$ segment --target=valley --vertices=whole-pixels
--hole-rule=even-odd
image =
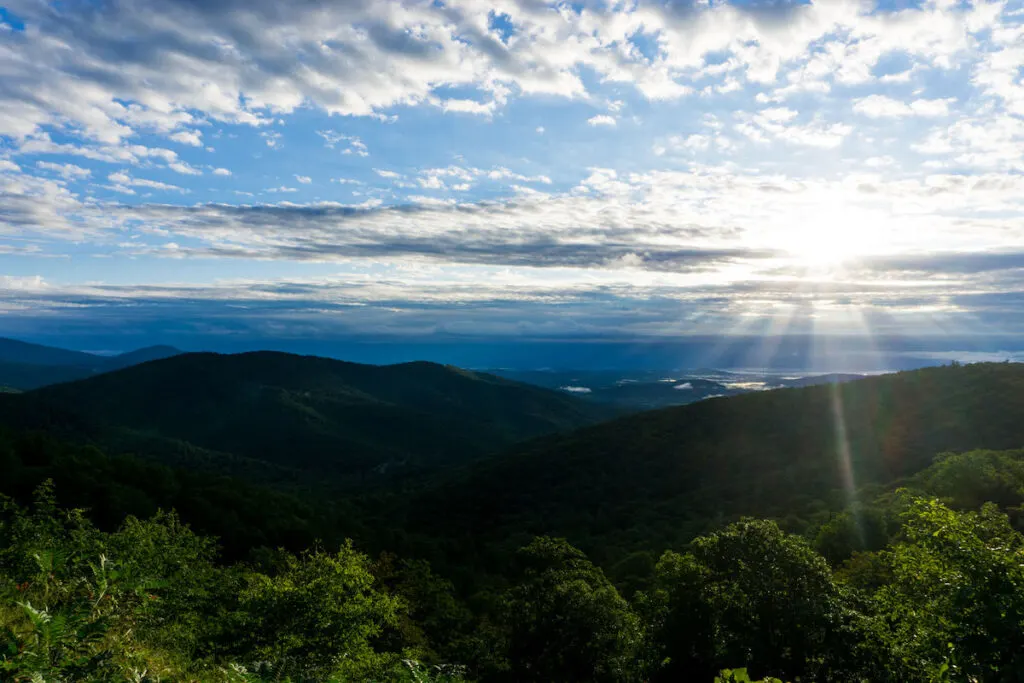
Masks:
[[[761,650],[681,650],[653,605],[681,619],[687,612],[673,602],[681,584],[673,562],[700,562],[706,587],[693,586],[688,601],[716,583],[755,592],[768,575],[785,584],[806,571],[818,577],[806,609],[853,609],[844,590],[875,597],[861,562],[891,562],[888,548],[906,547],[909,524],[928,524],[925,503],[963,525],[980,524],[969,511],[990,500],[1008,535],[1023,547],[1024,447],[1024,366],[1009,363],[942,366],[876,376],[781,379],[798,386],[771,388],[773,379],[706,370],[668,379],[657,373],[602,385],[595,374],[585,378],[594,387],[665,385],[675,392],[728,391],[687,404],[637,412],[636,397],[601,398],[556,387],[581,375],[517,376],[535,383],[428,363],[371,366],[293,354],[259,352],[240,354],[179,354],[18,393],[0,394],[0,493],[11,496],[0,532],[14,550],[13,524],[31,524],[21,511],[54,504],[84,508],[97,543],[116,544],[124,533],[170,534],[168,509],[219,549],[203,561],[210,591],[228,585],[226,571],[265,572],[267,584],[330,562],[354,563],[380,594],[404,600],[411,612],[378,614],[383,630],[426,662],[459,663],[448,680],[533,680],[529,663],[576,647],[562,625],[538,642],[529,635],[553,618],[585,620],[573,628],[597,628],[577,603],[552,603],[520,625],[511,612],[555,597],[569,574],[607,598],[602,619],[617,623],[602,650],[573,663],[545,663],[543,680],[591,680],[604,657],[624,657],[608,680],[670,680],[684,670],[710,681],[721,668],[745,666],[756,672],[796,675],[823,666],[842,681],[877,666],[899,673],[892,680],[918,680],[914,669],[894,669],[898,639],[870,646],[863,661],[851,662],[819,652],[815,660],[779,658],[758,626],[728,632]],[[714,568],[746,551],[757,564],[778,556],[799,563],[748,576]],[[674,665],[625,664],[643,651],[674,651]],[[367,641],[367,670],[391,670],[383,650]],[[700,606],[722,619],[749,602],[726,607],[713,601]],[[214,660],[248,656],[196,645]],[[800,629],[782,626],[772,637],[789,643]],[[882,618],[882,603],[873,603],[858,619]],[[332,560],[308,548],[339,548],[343,553]],[[418,623],[415,637],[397,625],[402,618]],[[125,518],[151,521],[126,529]],[[857,628],[843,638],[867,638]]]

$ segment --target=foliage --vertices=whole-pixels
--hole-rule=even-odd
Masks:
[[[652,625],[653,640],[663,666],[658,678],[673,681],[689,675],[707,680],[728,665],[744,664],[761,675],[789,676],[821,680],[853,680],[870,664],[862,660],[863,647],[860,621],[851,602],[834,582],[828,565],[803,539],[783,533],[773,522],[748,520],[694,541],[686,555],[667,551],[657,565],[654,587],[643,599]]]
[[[913,486],[945,500],[953,506],[968,509],[976,509],[988,501],[1006,509],[1019,508],[1024,501],[1024,450],[1006,451],[976,450],[964,453],[944,453],[936,457],[934,464],[914,477]]]
[[[317,549],[298,556],[284,555],[282,566],[273,577],[255,572],[246,575],[246,584],[239,597],[239,608],[243,615],[244,640],[240,644],[241,650],[271,668],[279,675],[295,676],[303,680],[318,680],[340,672],[352,678],[366,678],[393,663],[387,656],[376,653],[371,642],[386,627],[395,625],[403,605],[399,598],[376,591],[368,559],[353,549],[349,542],[333,555]]]
[[[989,503],[978,512],[957,512],[932,499],[913,499],[905,516],[904,539],[884,554],[893,579],[873,596],[878,609],[889,625],[898,656],[913,668],[937,678],[946,673],[954,680],[1015,681],[1024,669],[1024,538],[1010,527],[1007,517]]]
[[[750,677],[746,669],[727,669],[721,671],[714,680],[714,683],[783,683],[780,679],[772,678],[767,678],[760,681],[753,681]]]
[[[459,681],[458,669],[415,660],[416,651],[400,643],[391,651],[379,649],[376,641],[384,629],[393,626],[408,607],[401,597],[383,590],[371,572],[371,561],[346,542],[335,554],[316,549],[298,556],[279,550],[268,573],[243,566],[218,565],[216,547],[210,539],[195,535],[172,514],[160,513],[146,521],[128,518],[116,532],[104,533],[92,526],[79,511],[61,511],[55,506],[50,488],[43,487],[29,510],[4,500],[0,527],[0,667],[5,680],[159,680],[187,677],[198,680],[362,680]]]
[[[600,570],[589,561],[584,554],[561,539],[540,537],[519,552],[522,577],[505,595],[501,610],[501,621],[504,625],[510,680],[556,683],[579,681],[603,682],[637,680],[641,669],[636,662],[641,657],[642,635],[639,619]]]

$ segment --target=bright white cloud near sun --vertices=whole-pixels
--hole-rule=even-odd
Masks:
[[[868,319],[888,330],[1020,332],[1024,326],[1024,260],[1024,5],[1006,0],[844,0],[545,3],[531,0],[342,2],[246,0],[203,3],[158,0],[51,3],[7,0],[0,9],[0,317],[24,330],[77,316],[95,325],[158,325],[161,320],[187,321],[198,334],[257,328],[265,333],[565,335],[674,335],[747,329],[753,317],[768,324],[854,329]]]

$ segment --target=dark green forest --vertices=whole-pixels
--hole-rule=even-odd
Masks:
[[[379,440],[386,462],[417,462],[402,475],[355,466],[348,436],[334,448],[305,433],[357,423],[336,403],[358,383],[277,355],[245,354],[243,366],[218,363],[230,357],[190,354],[24,394],[0,396],[0,679],[20,681],[743,681],[1024,681],[1024,450],[1024,373],[1016,364],[936,367],[833,385],[752,394],[629,416],[553,435],[597,420],[569,396],[426,363],[396,368],[390,383],[367,379],[357,400],[450,417],[443,425],[459,443],[477,443],[489,424],[506,439],[476,450],[439,452],[435,443],[401,443],[420,422],[358,420],[363,439]],[[259,442],[280,423],[296,440]],[[538,422],[549,404],[564,411]]]

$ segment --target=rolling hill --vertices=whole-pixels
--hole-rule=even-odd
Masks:
[[[533,534],[563,535],[602,561],[645,548],[678,546],[701,532],[742,515],[776,517],[794,528],[848,504],[848,488],[894,483],[927,467],[937,453],[981,448],[1008,449],[1024,446],[1024,364],[982,364],[922,369],[839,384],[753,393],[627,416],[574,432],[536,440],[500,457],[473,464],[401,500],[410,514],[389,526],[422,538],[446,537],[452,547],[475,547],[485,554],[487,545],[512,545]]]
[[[126,367],[151,360],[165,358],[182,353],[171,346],[152,346],[112,356],[105,356],[30,343],[7,338],[0,338],[0,386],[25,391],[49,385],[82,379],[96,374]]]
[[[90,367],[100,361],[101,357],[87,353],[31,343],[8,338],[0,338],[0,362],[53,366],[78,367]]]
[[[274,352],[235,354],[183,354],[8,398],[34,401],[75,414],[98,428],[99,440],[116,452],[134,451],[159,457],[172,450],[180,454],[183,444],[200,450],[204,459],[223,454],[294,471],[330,476],[332,482],[378,480],[383,473],[401,474],[458,463],[533,437],[590,424],[610,415],[608,410],[560,393],[491,376],[424,362],[376,366]],[[247,466],[233,473],[246,475]]]

